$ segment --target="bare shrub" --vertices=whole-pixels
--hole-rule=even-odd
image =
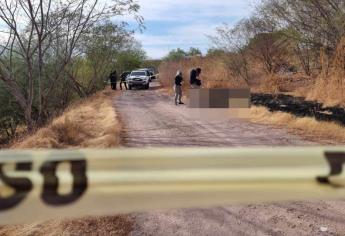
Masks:
[[[20,142],[14,144],[11,148],[95,148],[104,148],[115,147],[120,144],[120,125],[117,119],[112,103],[113,93],[109,93],[108,91],[102,91],[84,100],[71,105],[61,116],[53,120],[50,125],[37,131],[36,133]]]
[[[268,75],[265,80],[261,85],[260,87],[260,91],[267,93],[276,94],[281,91],[280,84],[280,77],[277,75],[273,73],[272,73]]]
[[[318,77],[315,84],[311,90],[308,94],[307,99],[318,100],[325,103],[327,105],[345,105],[345,88],[344,84],[345,74],[345,38],[343,38],[338,45],[331,63],[328,67],[328,60],[324,54],[325,53],[321,53],[322,71]]]
[[[164,87],[173,89],[175,75],[177,70],[181,70],[183,72],[184,82],[183,88],[186,89],[190,88],[189,82],[189,78],[191,69],[198,67],[202,68],[201,80],[204,88],[244,88],[249,87],[244,80],[237,77],[234,77],[232,73],[226,65],[221,58],[211,57],[195,57],[190,59],[185,59],[178,61],[165,61],[159,66],[160,76],[161,82]]]
[[[57,141],[63,145],[73,146],[77,146],[81,144],[81,143],[88,135],[87,131],[82,128],[81,124],[73,120],[69,116],[65,116],[63,122],[61,122],[53,123],[51,127],[52,130],[57,137]]]

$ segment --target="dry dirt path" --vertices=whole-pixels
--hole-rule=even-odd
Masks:
[[[158,83],[154,83],[152,90],[138,90],[126,91],[115,100],[115,106],[117,111],[124,126],[122,135],[123,143],[126,147],[181,147],[185,146],[190,147],[200,146],[219,147],[280,146],[315,145],[315,143],[306,141],[299,137],[291,134],[284,130],[278,128],[268,127],[264,125],[249,123],[242,120],[219,121],[209,122],[198,120],[188,115],[188,108],[185,106],[175,106],[172,98],[159,91]]]
[[[179,209],[167,211],[160,211],[131,214],[134,221],[133,229],[130,235],[263,235],[345,235],[345,202],[333,201],[319,201],[317,202],[303,202],[222,207],[210,209]],[[124,126],[123,137],[123,144],[128,147],[155,147],[208,146],[216,147],[263,146],[286,146],[317,145],[316,143],[305,141],[300,137],[290,134],[285,130],[257,124],[236,120],[225,122],[204,122],[193,119],[186,114],[186,107],[173,105],[173,100],[159,90],[158,84],[155,84],[152,90],[147,91],[141,90],[126,91],[113,102],[119,113]]]

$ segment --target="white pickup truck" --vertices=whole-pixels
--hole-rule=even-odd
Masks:
[[[132,71],[130,75],[127,77],[127,81],[129,90],[130,90],[134,87],[142,87],[145,89],[149,89],[150,85],[151,78],[151,74],[147,71],[143,70],[139,70],[135,71]]]

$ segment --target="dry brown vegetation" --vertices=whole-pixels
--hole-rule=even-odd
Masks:
[[[327,140],[327,143],[331,144],[340,143],[338,142],[345,143],[345,127],[341,126],[338,124],[331,122],[325,122],[317,121],[313,118],[306,117],[304,118],[298,118],[288,113],[280,112],[271,112],[267,109],[263,107],[251,107],[251,120],[252,122],[277,125],[283,127],[287,127],[293,130],[298,133],[308,136],[316,141],[320,141]]]
[[[233,77],[230,70],[228,70],[225,64],[221,58],[211,57],[191,57],[193,58],[186,59],[179,61],[165,61],[161,63],[159,67],[160,75],[160,80],[164,87],[173,89],[175,75],[178,70],[182,71],[184,78],[184,86],[183,84],[185,90],[189,88],[189,79],[190,69],[198,67],[202,68],[202,73],[201,78],[203,82],[203,86],[209,88],[228,87],[239,88],[248,87],[244,80],[241,80]]]
[[[331,65],[323,68],[322,72],[315,78],[298,73],[292,74],[264,73],[258,64],[252,64],[253,66],[250,73],[255,75],[253,80],[249,81],[249,86],[253,92],[276,93],[282,93],[282,91],[297,95],[306,97],[308,99],[321,101],[327,105],[345,105],[345,96],[344,98],[345,87],[343,81],[345,77],[345,38],[339,45],[335,56]],[[203,69],[201,78],[203,82],[203,87],[208,88],[216,88],[220,87],[227,88],[238,88],[249,87],[242,78],[234,76],[221,57],[209,57],[197,57],[175,61],[166,61],[161,64],[159,68],[160,72],[160,78],[164,87],[171,93],[173,87],[174,77],[177,70],[182,70],[185,81],[184,87],[185,93],[188,97],[187,89],[189,88],[189,72],[191,68],[200,67]],[[260,107],[253,107],[251,111],[252,118],[251,121],[261,123],[272,124],[290,128],[300,134],[306,135],[318,141],[325,140],[334,140],[334,143],[341,143],[345,142],[345,128],[335,123],[317,121],[313,118],[298,118],[290,114],[281,112],[270,113],[266,108]],[[324,60],[321,56],[321,60]]]
[[[321,53],[320,59],[322,67],[322,71],[316,80],[315,84],[312,89],[307,95],[307,98],[311,100],[318,100],[323,102],[327,105],[340,105],[345,106],[345,81],[344,83],[345,75],[345,38],[342,38],[336,50],[334,57],[330,59],[322,50]]]
[[[286,93],[295,93],[300,92],[302,87],[306,89],[313,84],[313,82],[310,77],[306,76],[301,73],[291,74],[281,74],[273,73],[267,74],[256,60],[251,61],[249,72],[251,76],[251,80],[245,81],[242,77],[234,75],[234,74],[227,64],[226,58],[223,56],[215,57],[217,56],[208,56],[204,57],[194,57],[177,61],[164,61],[159,65],[160,80],[164,87],[169,89],[170,93],[172,90],[177,69],[183,71],[184,83],[183,87],[186,92],[189,87],[189,75],[192,68],[200,67],[202,70],[201,79],[205,88],[250,88],[252,92],[275,93],[285,92]],[[302,90],[303,94],[305,95],[305,90]]]
[[[20,142],[15,143],[12,147],[17,149],[38,148],[53,148],[57,149],[64,148],[105,148],[118,146],[120,142],[120,124],[118,120],[112,104],[112,99],[114,95],[110,90],[106,90],[97,93],[91,97],[71,105],[63,114],[55,119],[47,126],[39,130],[34,134]]]
[[[120,144],[120,131],[121,127],[113,107],[112,102],[115,95],[112,90],[104,90],[88,98],[73,104],[60,116],[53,120],[48,126],[37,131],[36,133],[20,142],[15,143],[12,147],[17,149],[38,148],[106,148],[115,147]],[[100,217],[93,217],[71,220],[56,220],[40,223],[22,225],[0,226],[0,235],[52,235],[127,235],[132,229],[133,222],[129,216]]]

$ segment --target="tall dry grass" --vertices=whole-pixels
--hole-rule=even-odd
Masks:
[[[118,146],[120,142],[120,124],[118,120],[112,104],[112,99],[115,95],[111,91],[106,90],[97,93],[91,97],[72,105],[60,116],[55,119],[47,126],[37,131],[36,133],[20,142],[15,143],[11,148],[19,149],[36,148],[52,148],[56,149],[67,148],[105,148]]]
[[[220,58],[212,57],[194,57],[176,61],[166,61],[161,63],[159,67],[160,77],[161,82],[163,86],[167,88],[172,89],[174,84],[174,79],[178,70],[182,71],[184,79],[184,83],[183,87],[185,90],[190,87],[189,82],[189,78],[191,69],[199,67],[203,69],[202,70],[201,79],[203,83],[203,87],[208,88],[243,88],[248,87],[245,81],[241,79],[233,77],[231,73],[224,63]]]
[[[300,118],[288,113],[282,112],[270,112],[267,108],[255,106],[251,108],[251,121],[255,123],[270,124],[280,126],[286,128],[286,127],[297,133],[310,138],[315,141],[327,144],[334,144],[345,143],[345,127],[333,122],[328,122],[318,121],[313,118],[308,117]]]
[[[317,100],[322,102],[326,105],[332,106],[337,105],[345,106],[345,43],[345,38],[342,38],[337,48],[334,56],[331,60],[327,57],[323,51],[321,51],[320,61],[322,66],[322,70],[316,81],[315,85],[312,88],[307,95],[307,99],[312,100]]]
[[[60,116],[53,120],[50,125],[37,131],[36,133],[20,142],[15,143],[12,147],[17,149],[38,148],[106,148],[115,147],[120,144],[120,125],[113,107],[112,102],[115,95],[111,90],[106,90],[97,93],[91,97],[73,104]],[[16,225],[0,226],[0,235],[52,235],[105,235],[127,235],[132,231],[133,219],[126,215],[120,215],[109,217],[88,217],[80,219],[68,220],[52,220],[47,222],[22,225]]]
[[[253,65],[252,74],[260,75],[263,77],[256,80],[257,84],[252,82],[251,90],[257,92],[271,93],[272,94],[280,93],[284,86],[291,86],[291,92],[295,94],[300,93],[300,96],[310,95],[312,90],[314,98],[312,99],[335,104],[345,104],[343,93],[344,93],[343,81],[345,73],[345,40],[343,40],[341,45],[339,45],[332,69],[327,71],[328,58],[323,59],[325,66],[322,74],[318,77],[318,81],[314,87],[313,83],[313,79],[309,77],[297,74],[286,77],[276,74],[267,75],[259,74],[260,68],[257,64]],[[164,87],[168,88],[171,93],[175,75],[177,70],[182,70],[185,80],[184,89],[189,88],[189,73],[191,68],[200,67],[204,70],[201,77],[205,88],[216,88],[221,87],[242,88],[247,86],[243,80],[234,78],[231,73],[221,59],[211,57],[197,58],[187,59],[177,62],[163,62],[159,68],[161,81]],[[257,123],[271,124],[289,128],[299,134],[308,136],[316,141],[322,141],[326,143],[333,139],[335,143],[345,143],[345,128],[335,123],[317,121],[313,118],[298,118],[288,113],[279,112],[271,113],[266,108],[260,107],[252,107],[251,112],[251,121]],[[289,81],[296,81],[298,78],[298,83]]]

